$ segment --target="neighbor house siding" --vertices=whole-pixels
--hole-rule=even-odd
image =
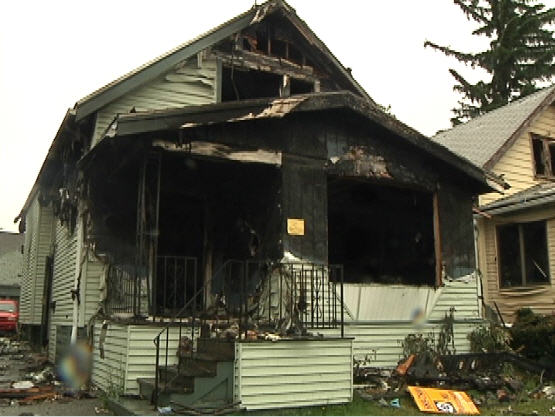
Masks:
[[[234,401],[241,401],[241,407],[248,410],[346,403],[352,401],[352,339],[336,339],[309,341],[305,340],[252,343],[236,343]]]
[[[118,114],[128,113],[134,108],[136,112],[151,110],[159,110],[167,108],[208,104],[216,102],[216,81],[217,63],[216,59],[204,59],[199,69],[196,55],[170,72],[114,101],[98,111],[92,145],[96,144],[102,137],[108,126]]]
[[[499,222],[488,220],[481,222],[480,233],[484,233],[486,263],[485,264],[487,281],[483,284],[487,285],[487,302],[493,307],[496,302],[505,320],[510,322],[515,318],[514,313],[521,307],[531,307],[536,313],[551,314],[555,313],[555,292],[554,287],[555,281],[553,277],[555,270],[555,219],[546,219],[550,275],[551,283],[546,285],[505,289],[501,289],[499,283],[498,256],[496,226]],[[545,212],[534,213],[529,212],[523,215],[506,218],[504,222],[521,222],[545,219]]]
[[[480,196],[480,205],[485,205],[502,197],[510,195],[523,190],[539,182],[534,177],[534,167],[530,139],[530,133],[535,133],[539,135],[553,137],[555,140],[555,106],[551,105],[540,115],[535,119],[527,130],[522,134],[493,167],[492,170],[495,174],[503,175],[504,180],[510,184],[511,188],[505,191],[504,195],[497,193],[491,193]]]

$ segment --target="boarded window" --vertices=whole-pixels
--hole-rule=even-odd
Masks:
[[[550,282],[549,273],[547,247],[547,238],[545,221],[538,221],[526,223],[502,225],[497,227],[498,239],[500,286],[505,288],[508,287],[523,286],[541,284],[546,284]]]

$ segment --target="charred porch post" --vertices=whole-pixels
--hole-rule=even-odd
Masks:
[[[138,186],[137,213],[137,224],[136,245],[137,251],[135,269],[135,276],[133,294],[133,314],[137,317],[151,313],[155,319],[157,312],[156,276],[157,272],[157,252],[160,194],[161,166],[161,152],[149,152],[144,159]]]

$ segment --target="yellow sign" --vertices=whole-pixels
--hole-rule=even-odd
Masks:
[[[287,221],[287,233],[290,235],[304,236],[304,224],[304,219],[298,219],[288,218]]]
[[[479,414],[479,411],[468,395],[465,392],[413,386],[409,386],[408,389],[416,403],[420,411],[434,413],[474,415]]]

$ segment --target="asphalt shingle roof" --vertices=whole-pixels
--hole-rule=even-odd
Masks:
[[[455,153],[468,159],[482,168],[494,155],[520,128],[551,93],[555,92],[555,84],[523,98],[464,123],[453,128],[439,133],[432,137],[433,140],[443,145]]]

